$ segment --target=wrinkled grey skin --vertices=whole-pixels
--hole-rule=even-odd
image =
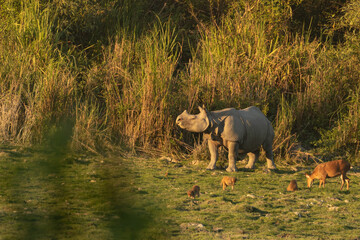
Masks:
[[[181,128],[191,132],[203,133],[204,137],[207,141],[211,156],[211,161],[206,169],[212,170],[216,168],[216,162],[218,158],[218,148],[224,145],[228,150],[229,167],[225,170],[229,172],[237,171],[236,166],[236,161],[238,153],[247,153],[249,157],[249,161],[245,168],[253,169],[255,163],[259,156],[260,147],[262,146],[266,153],[267,165],[268,169],[276,169],[273,159],[273,154],[272,147],[274,136],[274,132],[271,123],[261,111],[256,107],[252,106],[242,110],[237,110],[233,108],[229,108],[217,111],[208,112],[205,108],[199,107],[200,113],[196,115],[189,114],[186,110],[176,118],[176,124]]]

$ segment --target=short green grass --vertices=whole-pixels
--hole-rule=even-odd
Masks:
[[[229,174],[225,170],[205,171],[206,162],[201,161],[197,166],[186,160],[178,161],[167,159],[144,157],[101,157],[85,155],[46,152],[32,149],[9,147],[0,147],[0,239],[277,239],[281,238],[294,239],[354,239],[360,237],[360,214],[359,174],[356,167],[349,172],[351,183],[350,190],[339,190],[340,183],[338,178],[328,179],[325,189],[319,189],[316,181],[311,191],[306,188],[305,172],[310,172],[311,168],[298,166],[297,172],[288,167],[280,167],[277,172],[265,172],[263,163],[258,163],[255,171],[244,171],[242,162],[238,162],[239,172]],[[223,191],[220,185],[221,178],[226,175],[235,176],[238,180],[234,190],[228,189]],[[194,199],[187,198],[186,193],[195,183],[201,187],[201,197]],[[286,187],[292,179],[297,180],[300,189],[295,192],[287,192]]]

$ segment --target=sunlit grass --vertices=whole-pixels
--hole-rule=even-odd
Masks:
[[[44,142],[46,135],[67,120],[73,121],[72,149],[88,151],[94,153],[112,151],[119,146],[123,149],[170,152],[177,154],[189,153],[197,140],[193,135],[179,131],[174,124],[176,116],[185,109],[192,111],[199,105],[205,104],[210,111],[228,107],[243,108],[253,105],[258,106],[272,122],[276,133],[275,152],[283,160],[291,163],[291,152],[294,147],[317,148],[327,157],[342,155],[354,160],[358,158],[359,140],[359,129],[357,121],[359,113],[359,52],[356,15],[358,4],[350,3],[344,6],[344,15],[329,29],[324,30],[328,38],[313,38],[310,29],[300,32],[291,30],[292,15],[290,3],[268,2],[227,1],[219,3],[189,1],[181,4],[177,1],[161,4],[152,4],[147,1],[114,1],[91,3],[78,0],[66,5],[64,1],[54,1],[47,3],[37,0],[23,2],[4,0],[0,12],[1,21],[0,54],[0,140],[13,143],[31,144]],[[342,30],[344,37],[341,43],[334,46],[330,32]]]
[[[358,189],[359,191],[357,167],[350,171],[351,186],[349,191],[339,191],[340,183],[338,178],[328,179],[325,189],[319,189],[315,183],[311,190],[306,188],[305,172],[311,171],[311,168],[298,166],[299,172],[280,166],[278,171],[269,173],[263,170],[263,163],[259,163],[255,171],[243,171],[243,163],[238,162],[239,172],[229,174],[238,178],[234,191],[229,188],[223,192],[220,182],[222,176],[229,175],[225,170],[205,171],[206,163],[201,160],[199,165],[194,165],[187,161],[172,162],[165,159],[130,157],[101,157],[67,154],[60,155],[37,150],[3,147],[1,160],[0,205],[2,222],[0,232],[3,239],[47,239],[51,238],[64,239],[120,239],[212,239],[233,238],[270,239],[283,237],[313,239],[331,237],[335,239],[354,239],[360,235],[360,231],[357,225],[359,218]],[[186,193],[194,184],[199,185],[201,189],[199,198],[189,199]],[[293,178],[298,182],[299,190],[295,192],[287,192],[286,187]]]

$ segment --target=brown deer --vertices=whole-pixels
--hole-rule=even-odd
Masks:
[[[335,177],[340,175],[341,180],[342,184],[341,185],[340,190],[342,189],[345,182],[346,182],[347,186],[347,190],[349,190],[349,183],[350,179],[346,176],[346,172],[350,169],[350,164],[348,161],[344,160],[335,160],[333,161],[327,162],[319,164],[314,170],[312,174],[311,175],[307,174],[305,174],[307,178],[307,184],[310,189],[311,187],[314,179],[319,179],[320,181],[319,188],[320,188],[322,184],[324,188],[325,184],[325,179]]]
[[[225,190],[227,186],[231,186],[233,190],[234,188],[234,186],[237,180],[235,177],[233,177],[225,176],[221,181],[221,185],[223,188],[223,190]]]
[[[287,191],[294,191],[298,190],[297,183],[297,181],[295,180],[291,180],[290,183],[287,188]]]
[[[200,187],[196,185],[194,185],[191,190],[187,191],[187,194],[189,197],[194,199],[197,195],[198,198],[200,195]]]

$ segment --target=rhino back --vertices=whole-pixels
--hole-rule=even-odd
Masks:
[[[221,136],[222,139],[229,141],[241,141],[244,137],[245,130],[243,122],[240,113],[239,115],[239,110],[237,110],[233,108],[228,108],[226,109],[214,111],[211,112],[212,116],[215,120],[216,125],[217,123],[217,127],[218,128],[214,129],[213,135],[214,134],[217,136]]]
[[[231,115],[236,115],[239,110],[238,110],[234,108],[225,108],[227,109],[218,110],[210,112],[215,116],[219,118],[219,117],[223,117]]]
[[[265,141],[272,141],[274,136],[274,132],[270,122],[262,112],[256,107],[250,107],[243,110],[239,110],[240,114],[244,121],[246,131],[246,135],[245,140],[243,143],[243,149],[249,149],[249,151],[255,150],[261,146]]]
[[[220,136],[225,140],[230,141],[238,141],[240,144],[240,148],[245,151],[253,151],[259,148],[263,144],[267,137],[273,135],[273,130],[269,121],[263,113],[256,107],[253,106],[242,110],[238,110],[231,108],[221,110],[212,112],[218,119],[224,119],[224,128]]]

